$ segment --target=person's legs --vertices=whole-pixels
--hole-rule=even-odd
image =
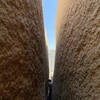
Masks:
[[[49,96],[49,100],[52,100],[52,90],[50,90]]]

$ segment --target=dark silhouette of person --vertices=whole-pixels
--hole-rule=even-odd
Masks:
[[[48,80],[48,100],[52,100],[52,86],[53,88],[52,81],[51,80]]]

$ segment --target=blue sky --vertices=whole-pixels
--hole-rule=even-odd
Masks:
[[[49,45],[49,49],[53,50],[54,48],[55,50],[55,47],[56,35],[55,30],[56,18],[57,8],[57,4],[58,0],[43,0],[43,4],[44,16],[44,20],[45,28],[47,33]]]

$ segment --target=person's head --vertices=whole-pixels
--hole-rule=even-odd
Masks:
[[[51,82],[50,78],[48,81],[49,82]]]

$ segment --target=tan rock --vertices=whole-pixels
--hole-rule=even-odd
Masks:
[[[57,35],[57,43],[56,60],[56,64],[54,78],[54,100],[100,100],[100,0],[59,0],[59,4],[58,8],[57,19],[56,29]]]
[[[0,100],[45,100],[46,96],[46,90],[48,75],[48,62],[47,49],[45,41],[44,28],[43,17],[42,4],[42,0],[0,0]]]

